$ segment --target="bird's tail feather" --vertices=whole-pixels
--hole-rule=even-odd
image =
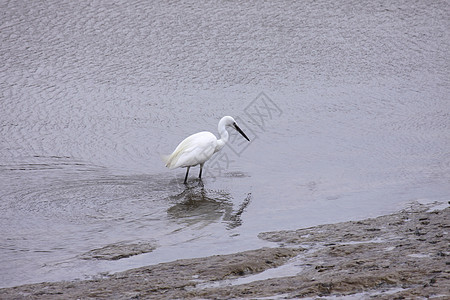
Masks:
[[[160,157],[165,164],[167,168],[169,162],[170,156],[171,155],[166,155],[160,154]]]

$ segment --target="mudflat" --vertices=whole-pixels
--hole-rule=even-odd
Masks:
[[[277,243],[277,247],[259,249],[232,254],[180,260],[130,270],[91,280],[32,284],[0,289],[0,299],[84,299],[97,298],[120,299],[255,299],[259,298],[280,299],[326,297],[352,295],[362,298],[389,299],[404,299],[419,298],[448,299],[450,295],[450,251],[449,246],[450,208],[435,210],[425,205],[418,204],[394,214],[365,220],[323,225],[299,230],[260,233],[259,238]]]

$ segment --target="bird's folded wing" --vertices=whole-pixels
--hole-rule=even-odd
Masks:
[[[166,167],[171,169],[179,167],[194,166],[203,163],[211,157],[215,150],[216,146],[216,139],[214,135],[208,132],[200,132],[189,137],[182,141],[177,147],[172,154],[162,159],[166,161]]]

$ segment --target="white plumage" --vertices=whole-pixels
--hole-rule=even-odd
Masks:
[[[171,169],[182,167],[195,166],[203,163],[210,158],[213,154],[219,150],[217,141],[216,136],[209,132],[204,131],[192,135],[188,137],[180,143],[174,151],[168,158],[165,166]]]
[[[202,170],[204,163],[211,158],[213,154],[221,150],[228,140],[229,135],[226,129],[228,127],[233,127],[249,141],[250,141],[243,131],[238,126],[233,118],[229,116],[225,116],[219,121],[218,128],[220,139],[217,139],[215,135],[210,132],[204,131],[192,135],[183,140],[170,155],[163,157],[167,167],[170,169],[181,167],[186,167],[187,169],[184,183],[186,183],[190,167],[200,165],[200,169],[199,178],[201,178]]]

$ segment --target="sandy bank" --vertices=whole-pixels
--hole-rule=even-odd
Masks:
[[[319,226],[292,231],[261,233],[260,238],[278,243],[277,248],[266,248],[228,255],[182,260],[134,269],[94,280],[35,284],[0,289],[0,299],[61,299],[74,298],[143,299],[210,298],[218,299],[241,298],[250,299],[266,297],[280,299],[353,295],[363,298],[371,296],[377,299],[400,299],[421,297],[447,300],[450,296],[450,251],[449,246],[450,208],[434,211],[423,205],[415,205],[410,209],[394,214],[371,219]]]

